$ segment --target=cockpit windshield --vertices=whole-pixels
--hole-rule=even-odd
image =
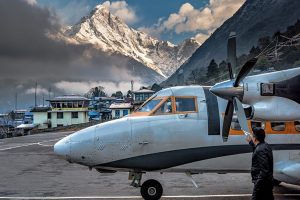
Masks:
[[[138,108],[136,112],[149,112],[153,110],[162,100],[163,99],[157,99],[153,98],[151,99],[144,104],[139,108]]]

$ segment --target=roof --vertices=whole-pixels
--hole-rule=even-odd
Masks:
[[[155,91],[148,89],[140,89],[142,90],[134,91],[132,92],[134,93],[155,93]]]
[[[62,95],[64,96],[59,96],[52,98],[54,99],[46,100],[49,101],[71,101],[82,100],[89,101],[91,100],[83,96],[77,95]]]
[[[114,100],[117,98],[115,97],[95,97],[95,100],[105,101],[106,100]]]
[[[129,109],[132,108],[132,105],[129,103],[115,103],[111,104],[109,108],[112,109],[127,109],[125,108]]]
[[[46,112],[52,109],[49,107],[35,107],[31,109],[31,112]]]

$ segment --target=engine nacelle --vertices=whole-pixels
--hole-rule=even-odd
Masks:
[[[291,100],[280,97],[270,97],[270,98],[260,101],[249,107],[245,108],[245,112],[248,119],[250,119],[262,121],[293,121],[297,119],[300,119],[300,106],[298,103]]]

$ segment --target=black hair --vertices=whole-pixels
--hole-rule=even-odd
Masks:
[[[265,142],[265,132],[262,128],[256,127],[254,128],[253,129],[253,134],[256,139],[260,142]]]

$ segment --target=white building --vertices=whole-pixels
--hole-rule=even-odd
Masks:
[[[41,107],[32,108],[31,112],[33,113],[33,124],[37,126],[40,129],[55,127],[66,126],[76,124],[86,123],[89,122],[88,110],[89,102],[90,100],[82,96],[74,95],[68,95],[56,97],[48,101],[50,102],[51,108]]]
[[[82,96],[74,95],[64,95],[66,96],[61,96],[53,98],[54,99],[49,100],[52,108],[48,113],[48,118],[51,122],[51,127],[57,127],[70,125],[74,124],[78,124],[85,123],[89,122],[88,110],[89,104],[89,99]]]
[[[120,118],[127,115],[131,113],[131,109],[134,107],[129,103],[112,103],[109,108],[112,110],[112,117],[113,119]]]
[[[51,125],[50,121],[48,119],[48,112],[52,109],[49,107],[36,107],[31,110],[31,111],[33,114],[33,125],[37,127],[39,129],[43,129],[51,127],[50,125]]]

